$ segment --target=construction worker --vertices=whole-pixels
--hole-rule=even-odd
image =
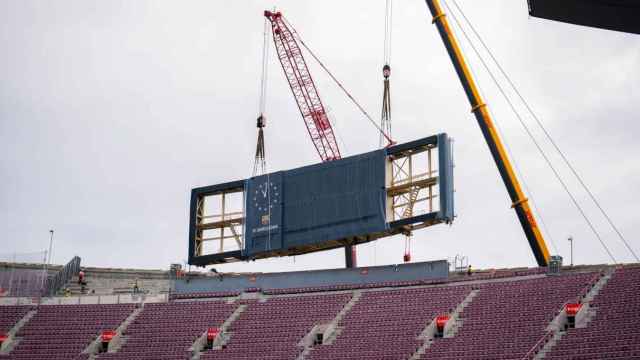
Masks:
[[[472,266],[470,265],[468,265],[467,274],[469,276],[473,275],[472,274]]]
[[[85,280],[85,274],[83,270],[81,269],[78,274],[78,284],[83,285],[85,284],[84,278]]]

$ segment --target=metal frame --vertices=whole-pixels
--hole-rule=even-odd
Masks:
[[[337,239],[291,248],[281,248],[255,253],[250,256],[244,251],[245,215],[247,180],[233,182],[193,189],[191,201],[189,244],[189,264],[201,266],[231,262],[283,256],[291,256],[355,245],[398,234],[407,234],[414,230],[441,223],[450,223],[453,219],[453,180],[450,141],[446,134],[441,134],[386,148],[386,177],[385,184],[387,196],[386,227],[384,231]],[[229,194],[243,192],[243,213],[229,211],[225,205],[218,214],[205,214],[205,198],[214,195],[226,198]],[[203,254],[203,246],[206,241],[219,241],[219,253]],[[419,169],[414,162],[415,156],[427,156],[427,169]],[[224,244],[226,239],[233,239],[239,246],[238,250],[224,251]],[[203,232],[209,229],[220,229],[219,236],[206,238]],[[425,203],[427,210],[425,214],[414,214],[415,205]],[[242,234],[237,230],[242,227]],[[434,151],[437,147],[437,157]]]
[[[226,198],[228,194],[240,192],[235,189],[230,191],[224,191],[219,194],[215,194],[207,196],[202,196],[197,198],[197,206],[196,215],[197,219],[196,226],[196,247],[195,251],[197,255],[201,255],[204,247],[204,243],[208,241],[215,241],[219,242],[219,252],[224,252],[224,239],[234,239],[239,249],[243,249],[243,231],[236,228],[236,226],[242,227],[244,220],[244,208],[242,211],[228,212],[226,208],[227,202]],[[221,207],[221,213],[209,215],[205,213],[205,203],[208,197],[220,195]],[[220,230],[220,236],[204,237],[205,230]],[[225,236],[225,229],[232,235]]]
[[[390,174],[387,175],[389,182],[387,188],[388,219],[395,220],[410,218],[414,216],[414,209],[418,203],[426,202],[427,213],[434,212],[434,204],[433,200],[438,196],[437,191],[434,191],[434,187],[438,185],[437,167],[434,166],[434,158],[431,153],[436,148],[436,144],[430,144],[422,148],[414,150],[403,152],[397,155],[388,156]],[[427,159],[427,169],[421,169],[414,166],[414,159],[419,155],[426,155]]]
[[[191,199],[189,242],[189,264],[207,263],[211,257],[218,258],[219,254],[229,253],[235,255],[240,254],[244,248],[244,221],[245,217],[244,180],[229,183],[193,189]],[[242,200],[241,211],[228,211],[227,204],[227,196],[236,193],[242,193]],[[209,197],[220,197],[220,213],[206,214],[206,202]],[[217,247],[220,251],[210,254],[204,254],[204,247],[206,242],[218,242]],[[232,239],[237,246],[237,250],[225,251],[225,243],[226,239]],[[219,230],[219,236],[205,237],[205,230]]]
[[[387,180],[387,221],[392,229],[400,229],[400,232],[409,235],[412,231],[440,223],[451,223],[454,217],[453,210],[453,199],[447,198],[453,196],[453,187],[452,156],[450,148],[450,140],[446,134],[441,134],[390,147],[387,151],[388,155]],[[424,172],[416,171],[413,162],[413,157],[427,151],[427,167]],[[414,214],[414,207],[417,202],[427,202],[427,213],[418,215]],[[402,209],[402,213],[395,212],[394,206]],[[433,152],[437,147],[437,160]],[[437,199],[437,210],[433,201]],[[442,196],[446,193],[451,196]],[[451,160],[451,164],[446,163]],[[437,168],[433,165],[437,163]]]

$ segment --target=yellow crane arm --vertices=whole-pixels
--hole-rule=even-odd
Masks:
[[[450,27],[445,14],[442,10],[439,0],[425,0],[433,17],[432,21],[437,27],[441,37],[471,105],[471,111],[475,116],[509,194],[512,202],[511,206],[515,211],[539,266],[547,266],[549,262],[549,253],[545,241],[517,178],[510,161],[494,126],[486,105],[481,97],[472,75],[468,67],[453,33]]]

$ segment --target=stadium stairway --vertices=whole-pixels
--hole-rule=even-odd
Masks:
[[[590,305],[598,294],[607,283],[615,271],[615,268],[609,268],[595,283],[586,293],[582,295],[581,303],[582,305],[580,311],[576,314],[575,323],[575,328],[585,328],[595,315],[596,310]],[[552,334],[540,350],[532,352],[530,356],[535,360],[541,360],[546,358],[546,356],[567,333],[566,327],[568,323],[566,311],[564,307],[559,314],[554,319],[547,329]]]
[[[272,297],[266,300],[260,299],[245,299],[237,301],[247,305],[247,309],[233,323],[228,332],[229,339],[225,346],[219,349],[209,350],[201,354],[201,359],[230,359],[239,360],[270,359],[274,360],[289,359],[296,359],[304,349],[298,346],[300,339],[304,338],[316,324],[329,324],[352,297],[351,291],[347,293],[319,294],[300,294],[293,296]]]
[[[460,304],[459,304],[451,315],[451,319],[447,323],[444,330],[444,338],[447,338],[455,336],[458,330],[463,324],[463,320],[460,315],[466,307],[470,305],[473,300],[478,294],[480,290],[474,288]]]
[[[9,307],[3,307],[2,311],[2,320],[9,320],[14,323],[7,332],[7,340],[2,343],[2,347],[0,347],[0,355],[5,355],[11,352],[16,345],[21,341],[21,337],[16,336],[22,327],[36,314],[37,310],[28,306],[13,306]],[[12,315],[19,315],[24,314],[16,323],[16,316],[12,318],[6,314],[7,310],[11,310]]]
[[[358,303],[362,295],[362,290],[354,290],[351,298],[332,320],[329,324],[323,325],[315,325],[312,329],[300,342],[298,346],[304,348],[296,360],[305,360],[306,357],[312,349],[314,341],[317,337],[318,334],[322,334],[323,344],[331,345],[344,329],[340,324],[345,315]]]
[[[580,324],[576,321],[576,327],[568,329],[564,335],[558,341],[542,358],[551,360],[572,359],[591,360],[604,359],[621,360],[640,359],[640,267],[636,266],[618,267],[601,286],[602,291],[593,295],[589,301],[587,322]],[[587,301],[590,296],[586,296]]]
[[[118,327],[115,331],[116,333],[109,344],[109,348],[108,352],[117,352],[122,346],[126,341],[127,337],[125,334],[127,328],[137,317],[141,313],[143,309],[144,304],[141,304],[140,307],[135,308],[135,309]],[[100,353],[101,347],[101,338],[99,335],[92,343],[88,345],[82,353],[87,355],[89,360],[93,360]]]
[[[450,318],[444,328],[444,332],[443,337],[447,338],[455,336],[459,328],[463,325],[463,321],[460,316],[462,312],[473,300],[480,290],[474,289],[469,292],[466,298],[462,301],[450,315]],[[418,337],[423,343],[409,359],[410,360],[418,360],[426,351],[431,344],[435,341],[436,329],[436,319],[434,318],[432,322],[428,325]]]
[[[219,329],[218,335],[213,342],[213,349],[220,349],[228,343],[229,337],[228,330],[231,326],[240,316],[246,309],[248,305],[244,304],[240,304],[234,311],[223,323]],[[205,347],[207,342],[207,331],[205,330],[201,336],[197,339],[191,347],[190,350],[193,354],[191,358],[193,360],[199,360],[202,353],[206,351]],[[228,304],[233,303],[228,301]]]
[[[385,288],[365,291],[360,299],[339,323],[344,327],[342,331],[330,345],[325,343],[313,347],[306,358],[320,360],[336,359],[349,360],[368,358],[393,359],[409,358],[425,341],[418,338],[427,324],[431,323],[436,316],[452,312],[467,296],[472,288],[468,286],[416,287],[395,289]]]
[[[482,360],[523,359],[542,336],[548,333],[547,327],[564,307],[565,303],[574,301],[588,285],[593,285],[597,274],[589,272],[510,281],[490,282],[474,285],[479,291],[473,301],[463,312],[461,317],[465,322],[454,337],[438,339],[419,357],[423,359],[462,360]],[[509,338],[508,342],[502,341]]]
[[[40,305],[35,313],[15,335],[22,338],[11,352],[8,358],[14,360],[55,359],[63,360],[81,358],[86,359],[90,356],[85,354],[81,356],[81,352],[105,330],[112,330],[118,327],[134,309],[134,304],[111,304],[107,305]]]
[[[140,313],[131,323],[124,332],[126,340],[117,351],[99,354],[96,359],[113,359],[124,360],[135,359],[139,360],[188,359],[193,355],[190,349],[196,339],[207,329],[211,327],[221,327],[225,320],[229,318],[237,307],[235,304],[229,304],[223,300],[204,300],[202,301],[193,301],[146,304]]]

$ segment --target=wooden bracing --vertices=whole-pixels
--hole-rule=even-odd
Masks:
[[[242,250],[244,240],[243,227],[245,219],[243,205],[240,205],[240,211],[238,211],[236,203],[236,209],[230,209],[228,195],[232,193],[242,193],[242,190],[233,190],[208,196],[202,196],[197,199],[195,251],[196,256],[202,256],[205,242],[212,241],[218,243],[214,246],[220,253],[230,250],[225,245],[225,240],[233,239],[235,245],[233,250]],[[209,214],[206,213],[206,201],[219,202],[219,213]],[[214,235],[208,236],[206,233],[211,231]]]
[[[420,207],[420,213],[430,213],[438,210],[435,206],[434,199],[438,197],[437,193],[438,179],[438,172],[433,161],[438,159],[432,155],[434,148],[429,147],[420,151],[408,151],[388,158],[391,163],[390,170],[390,181],[387,187],[387,203],[390,204],[390,214],[393,218],[386,221],[394,221],[409,218],[418,215],[415,210]],[[422,157],[421,162],[416,160],[418,156]]]

